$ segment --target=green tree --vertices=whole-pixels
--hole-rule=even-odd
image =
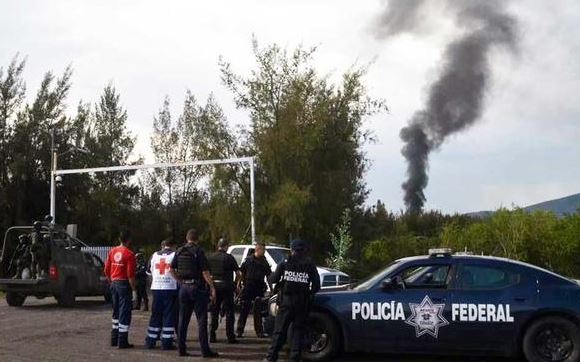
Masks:
[[[84,211],[89,213],[93,220],[97,219],[83,227],[89,228],[86,233],[94,243],[110,243],[115,241],[120,227],[129,227],[137,229],[141,226],[141,220],[130,218],[135,209],[139,190],[131,181],[131,176],[135,173],[130,171],[98,173],[93,177],[90,193],[85,196],[90,199],[84,204],[91,207]],[[88,161],[92,167],[101,166],[114,166],[128,164],[136,140],[127,128],[127,122],[128,116],[120,101],[120,95],[111,83],[104,88],[99,100],[89,118],[86,131],[86,138],[84,144],[92,156]]]
[[[52,72],[47,72],[32,103],[25,106],[23,110],[18,112],[9,146],[12,151],[12,157],[7,172],[12,176],[12,181],[8,187],[9,201],[14,207],[13,218],[11,224],[26,224],[49,213],[49,195],[51,152],[51,139],[50,134],[53,129],[63,130],[67,119],[65,113],[66,106],[65,101],[71,86],[72,69],[68,67],[60,78],[55,78]],[[55,132],[55,139],[59,152],[64,152],[66,145],[63,141],[63,132]]]
[[[11,143],[16,114],[19,110],[21,105],[24,100],[26,87],[22,75],[25,65],[25,59],[20,59],[18,53],[12,60],[6,69],[0,66],[0,220],[0,228],[7,228],[12,219],[11,214],[11,209],[13,206],[9,201],[8,187],[11,179],[8,166],[12,161],[14,156],[11,147]]]
[[[341,217],[340,223],[337,225],[336,232],[330,234],[331,243],[333,247],[333,251],[330,255],[327,261],[328,266],[343,271],[349,271],[354,262],[350,255],[352,245],[351,226],[351,218],[349,209],[345,209]]]
[[[271,236],[279,240],[285,240],[300,235],[313,241],[316,249],[321,252],[329,250],[330,244],[327,236],[341,216],[341,210],[348,208],[353,210],[362,205],[367,193],[363,178],[367,163],[361,147],[371,137],[362,127],[367,117],[385,108],[383,101],[369,98],[363,80],[366,68],[351,69],[344,74],[338,86],[328,81],[329,77],[319,75],[312,64],[316,48],[306,49],[299,47],[290,53],[276,44],[260,48],[254,38],[253,49],[257,66],[248,77],[235,74],[230,63],[220,60],[223,84],[233,93],[237,107],[249,111],[251,123],[250,128],[243,133],[242,150],[258,158],[257,192],[259,229],[263,237]]]
[[[245,215],[239,212],[245,203],[249,211],[249,205],[244,199],[243,194],[250,194],[242,171],[237,167],[230,165],[222,166],[198,166],[159,170],[150,173],[149,182],[150,197],[156,196],[164,206],[169,216],[168,222],[170,231],[175,238],[192,225],[203,225],[208,238],[212,240],[223,234],[228,234],[241,237],[244,227],[240,222]],[[169,99],[165,100],[162,108],[154,121],[154,131],[151,138],[152,149],[157,162],[184,162],[198,160],[217,159],[235,157],[237,152],[237,139],[230,129],[221,108],[211,94],[204,105],[199,105],[194,95],[188,90],[181,115],[176,122],[173,121],[169,109]]]

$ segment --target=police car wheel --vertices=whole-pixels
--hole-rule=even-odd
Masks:
[[[308,330],[304,347],[303,356],[305,360],[312,361],[323,361],[330,360],[339,352],[340,340],[340,336],[337,325],[328,314],[319,312],[312,312],[309,317],[308,326]]]
[[[568,362],[572,362],[580,360],[580,330],[576,324],[564,318],[555,316],[540,319],[531,325],[526,332],[523,341],[523,351],[527,360],[533,362],[555,361]]]
[[[6,297],[6,301],[8,305],[14,307],[18,307],[22,306],[27,296],[19,293],[11,292],[7,292]]]

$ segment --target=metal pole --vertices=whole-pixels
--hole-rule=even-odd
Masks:
[[[251,219],[251,232],[252,244],[255,244],[257,240],[256,241],[255,218],[255,186],[254,163],[254,157],[251,157],[249,162],[250,166],[250,185]]]
[[[51,169],[50,192],[50,215],[52,218],[52,223],[55,223],[56,195],[56,186],[55,181],[57,165],[57,157],[54,136],[54,127],[51,131]]]

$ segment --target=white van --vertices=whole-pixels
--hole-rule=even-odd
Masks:
[[[317,267],[320,278],[322,288],[328,288],[348,284],[350,283],[350,276],[343,272],[333,269],[322,267]],[[267,245],[266,248],[265,256],[272,269],[273,273],[278,265],[290,256],[290,249],[285,247],[271,245]],[[254,252],[254,245],[232,245],[228,248],[227,252],[232,255],[240,266],[245,259]]]

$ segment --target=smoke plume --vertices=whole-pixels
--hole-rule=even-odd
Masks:
[[[490,75],[489,57],[492,47],[501,46],[511,51],[516,51],[516,20],[504,11],[505,1],[487,0],[441,0],[428,3],[422,0],[391,0],[386,2],[386,12],[381,16],[377,25],[376,34],[381,37],[393,36],[403,32],[413,31],[422,19],[419,15],[426,11],[426,6],[442,5],[454,15],[457,24],[464,29],[462,34],[445,48],[440,74],[430,87],[425,107],[413,115],[406,127],[401,130],[400,135],[405,144],[401,152],[408,162],[407,179],[402,185],[405,194],[404,200],[409,213],[421,213],[425,200],[424,190],[428,183],[429,154],[440,147],[448,136],[466,129],[480,119],[483,110],[485,91],[489,85]]]

